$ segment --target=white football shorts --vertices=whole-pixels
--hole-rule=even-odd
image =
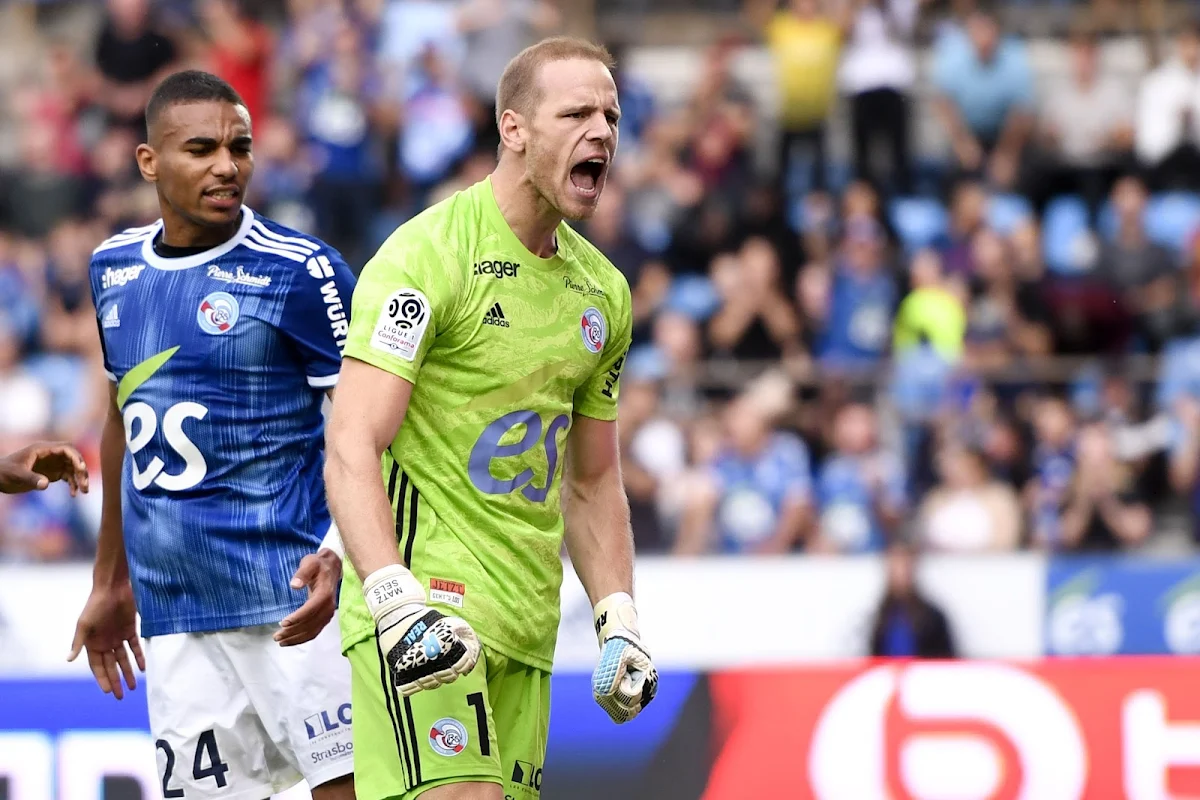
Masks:
[[[150,728],[156,742],[157,766],[165,798],[221,798],[225,800],[262,800],[306,780],[311,788],[353,772],[349,662],[341,655],[339,626],[335,617],[315,639],[302,645],[281,648],[272,638],[279,626],[267,625],[217,632],[162,635],[145,640],[147,694]]]

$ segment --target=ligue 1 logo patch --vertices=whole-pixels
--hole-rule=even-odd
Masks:
[[[197,314],[197,320],[202,330],[211,335],[220,335],[230,330],[237,321],[240,313],[238,301],[230,294],[223,292],[214,292],[206,296],[200,305]]]
[[[606,322],[600,311],[594,307],[589,307],[583,314],[581,320],[581,334],[584,345],[591,353],[599,353],[603,349],[607,334]]]
[[[430,744],[434,751],[444,756],[452,757],[457,755],[464,750],[468,742],[468,736],[465,726],[454,718],[443,718],[435,722],[430,731],[429,736]]]

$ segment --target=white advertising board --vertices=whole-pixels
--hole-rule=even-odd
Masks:
[[[637,565],[636,594],[645,639],[660,669],[705,669],[740,666],[831,662],[864,655],[873,613],[883,590],[883,562],[876,557],[721,557],[689,559],[640,558]],[[1046,562],[1037,554],[982,557],[930,557],[922,563],[919,575],[923,590],[947,612],[961,652],[968,657],[1019,659],[1035,658],[1042,653]],[[85,660],[66,663],[76,618],[91,588],[89,566],[0,566],[0,676],[14,677],[87,675]],[[568,563],[562,592],[563,616],[555,669],[591,671],[597,653],[588,598]]]

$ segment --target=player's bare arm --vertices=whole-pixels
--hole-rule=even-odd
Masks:
[[[477,635],[463,619],[446,616],[426,606],[425,588],[402,563],[394,535],[394,520],[379,466],[383,452],[400,432],[414,386],[409,381],[353,358],[345,358],[339,379],[340,389],[330,419],[327,435],[326,490],[332,513],[353,567],[362,579],[365,599],[375,622],[379,644],[391,670],[396,689],[405,696],[450,683],[473,669],[481,651]]]
[[[342,565],[344,550],[336,524],[331,524],[330,529],[317,552],[304,556],[290,582],[292,589],[308,588],[308,598],[301,607],[283,619],[274,638],[282,646],[294,646],[314,639],[333,619],[336,612],[337,591],[342,574]],[[326,391],[326,395],[331,401],[336,391],[332,388]]]
[[[38,442],[0,459],[0,493],[13,494],[44,490],[53,482],[63,480],[69,484],[72,496],[88,490],[88,470],[82,457],[72,445],[65,443]]]
[[[568,442],[563,491],[563,508],[566,544],[573,565],[593,605],[595,628],[601,648],[600,661],[593,676],[593,692],[595,699],[618,725],[631,719],[653,700],[657,689],[657,672],[642,644],[637,612],[633,602],[633,545],[628,502],[622,482],[616,421],[603,421],[575,414]]]
[[[123,418],[117,404],[117,384],[110,384],[110,402],[101,441],[102,514],[93,573],[93,588],[78,621],[69,661],[73,661],[83,649],[87,650],[89,666],[100,688],[121,700],[124,695],[121,676],[131,691],[138,683],[129,658],[130,650],[140,671],[145,671],[145,660],[136,627],[136,610],[123,537],[121,509],[121,473],[126,444]]]
[[[575,414],[568,442],[563,492],[563,507],[566,543],[572,563],[593,605],[608,595],[621,592],[633,595],[633,545],[628,502],[621,477],[616,422],[598,420]]]
[[[392,513],[380,469],[380,457],[397,434],[404,419],[413,387],[409,381],[348,356],[343,362],[339,379],[339,390],[327,425],[325,474],[328,500],[347,555],[359,576],[363,578],[386,566],[403,564],[396,546]]]

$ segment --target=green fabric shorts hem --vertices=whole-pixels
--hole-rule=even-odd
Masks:
[[[512,660],[484,645],[476,668],[449,685],[403,697],[393,688],[375,637],[354,645],[346,652],[352,668],[352,698],[356,797],[360,800],[411,800],[434,786],[470,781],[499,783],[515,800],[538,800],[549,724],[550,673]]]

